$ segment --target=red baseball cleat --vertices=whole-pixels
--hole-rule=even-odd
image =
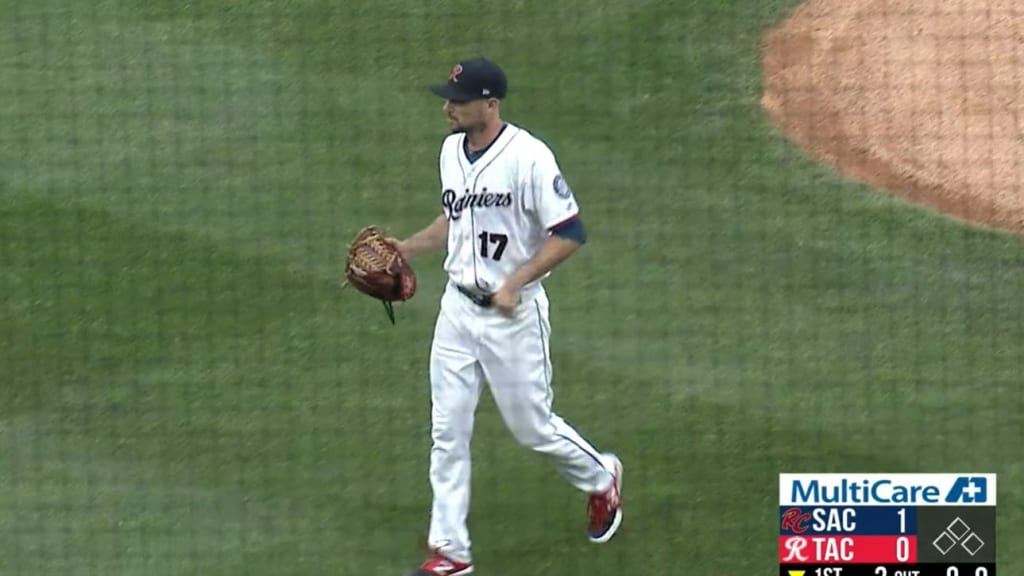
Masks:
[[[474,571],[472,564],[459,562],[446,557],[435,551],[421,566],[412,576],[461,576],[470,574]]]
[[[609,541],[617,531],[621,524],[623,515],[621,503],[621,490],[623,471],[622,462],[614,455],[610,455],[609,459],[613,465],[613,472],[614,480],[611,486],[603,493],[590,495],[588,506],[589,523],[588,528],[588,536],[591,542],[598,543],[604,543]]]

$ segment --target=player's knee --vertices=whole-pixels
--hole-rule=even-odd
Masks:
[[[434,421],[431,431],[433,439],[435,443],[447,443],[456,442],[464,435],[460,433],[460,427],[456,426],[451,421]]]
[[[471,422],[467,422],[460,418],[453,418],[447,415],[435,413],[432,419],[431,435],[435,445],[439,445],[443,447],[453,447],[458,444],[468,444],[472,433],[472,426]]]
[[[537,449],[547,444],[550,441],[546,434],[541,430],[531,426],[521,425],[510,426],[511,431],[515,439],[522,445],[531,449]]]

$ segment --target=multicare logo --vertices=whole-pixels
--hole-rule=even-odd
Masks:
[[[987,500],[987,478],[983,476],[961,476],[955,481],[953,488],[947,493],[945,501],[948,503],[985,503]]]
[[[819,505],[913,505],[918,506],[937,505],[979,505],[994,506],[996,502],[996,474],[780,474],[780,505],[786,506]]]

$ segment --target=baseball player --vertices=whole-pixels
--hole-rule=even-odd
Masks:
[[[541,454],[574,486],[589,495],[588,539],[596,543],[608,542],[619,528],[623,515],[620,499],[622,464],[615,454],[601,452],[552,410],[552,367],[550,359],[549,302],[541,281],[586,241],[578,204],[550,149],[532,134],[500,118],[500,106],[508,88],[505,73],[494,63],[478,57],[455,64],[446,83],[430,89],[443,100],[451,131],[440,149],[441,213],[430,226],[404,240],[391,239],[406,258],[446,247],[444,267],[448,277],[434,331],[429,363],[432,409],[432,443],[429,474],[433,495],[428,542],[431,554],[415,574],[419,576],[458,576],[473,573],[470,538],[466,524],[470,500],[470,444],[479,395],[485,380],[507,427],[521,444]]]

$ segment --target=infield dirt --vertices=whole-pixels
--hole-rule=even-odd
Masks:
[[[1009,0],[809,0],[766,34],[763,55],[764,76],[762,106],[777,124],[814,157],[859,180],[966,221],[1024,233],[1024,194],[1021,187],[1024,164],[1024,47],[1024,11]]]

